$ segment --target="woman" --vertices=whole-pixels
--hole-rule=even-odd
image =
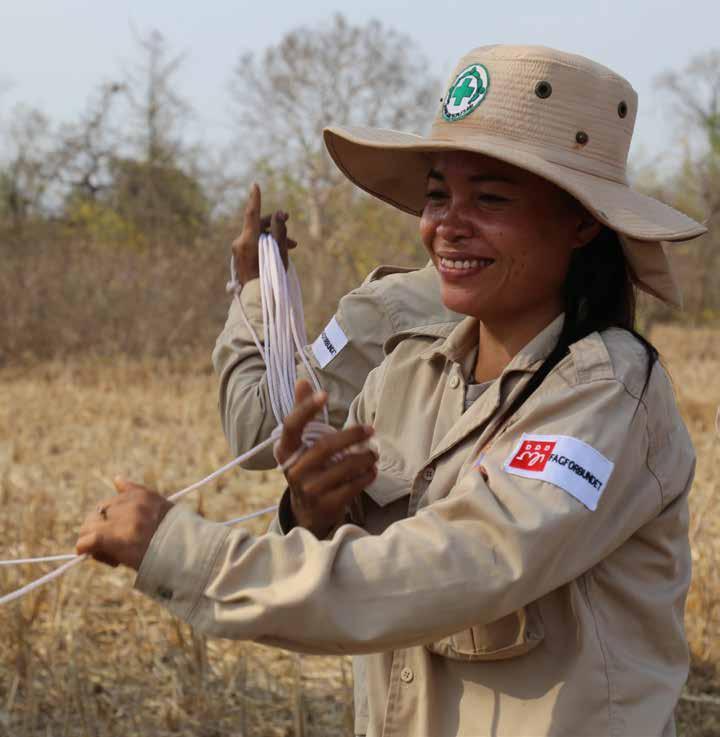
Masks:
[[[682,619],[691,566],[687,534],[687,497],[694,469],[694,452],[655,349],[633,331],[634,284],[672,303],[678,296],[659,240],[686,240],[704,232],[701,225],[626,186],[625,165],[636,109],[636,94],[625,80],[587,59],[539,47],[492,46],[474,50],[459,61],[428,139],[386,131],[328,129],[325,142],[336,163],[355,183],[403,210],[421,214],[420,234],[441,277],[444,304],[468,317],[457,325],[433,326],[396,335],[386,346],[389,354],[352,406],[347,429],[303,453],[300,432],[325,400],[299,385],[296,411],[287,419],[278,452],[281,461],[294,457],[279,520],[285,534],[254,538],[242,530],[228,531],[133,485],[85,523],[77,550],[140,569],[136,586],[203,631],[314,653],[371,653],[367,658],[367,735],[451,736],[584,735],[674,735],[673,709],[688,670]],[[358,451],[333,464],[333,455],[369,436],[374,429],[379,455]]]

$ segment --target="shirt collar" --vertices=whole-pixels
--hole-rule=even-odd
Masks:
[[[441,356],[448,360],[459,363],[477,346],[478,334],[478,319],[467,317],[458,323],[441,342],[436,342],[420,354],[421,358],[428,360]],[[564,312],[543,329],[516,354],[506,368],[503,373],[516,370],[523,371],[546,358],[555,346],[562,330],[564,319]]]

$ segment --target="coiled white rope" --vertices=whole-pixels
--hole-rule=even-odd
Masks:
[[[226,287],[227,291],[234,294],[244,321],[267,368],[268,386],[272,410],[279,428],[293,407],[296,376],[295,352],[297,352],[317,392],[322,388],[305,354],[304,348],[307,343],[300,285],[295,266],[290,262],[286,271],[280,255],[278,245],[270,234],[261,234],[259,242],[259,264],[263,325],[265,343],[264,347],[243,308],[240,296],[242,285],[237,281],[234,257],[230,259],[230,279]],[[328,410],[323,407],[324,426],[329,427]]]
[[[231,277],[226,290],[233,294],[238,304],[244,321],[267,368],[267,378],[272,410],[278,424],[271,436],[256,446],[200,480],[168,497],[169,501],[175,501],[249,459],[271,444],[276,447],[282,431],[282,423],[294,407],[294,391],[297,377],[295,359],[296,353],[300,357],[317,392],[321,389],[320,383],[304,352],[307,343],[299,279],[292,263],[285,270],[277,242],[270,234],[261,234],[259,244],[259,263],[263,325],[265,347],[245,314],[240,297],[242,286],[237,280],[234,259],[230,263]],[[57,578],[87,558],[87,555],[65,554],[20,559],[0,560],[0,566],[66,561],[55,570],[0,598],[0,606],[19,599],[45,584]],[[317,441],[321,436],[335,431],[328,423],[328,411],[323,407],[324,422],[310,422],[303,431],[303,446],[282,464],[283,471],[294,463],[302,452]],[[277,511],[277,504],[222,523],[232,525]]]

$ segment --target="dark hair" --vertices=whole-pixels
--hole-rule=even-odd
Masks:
[[[645,349],[648,364],[641,399],[647,388],[654,365],[658,359],[658,351],[650,342],[635,330],[635,318],[636,298],[630,271],[617,234],[609,228],[604,228],[588,245],[574,250],[564,288],[564,305],[565,317],[562,330],[555,347],[495,424],[495,431],[499,430],[512,415],[516,413],[558,363],[568,354],[570,346],[593,332],[599,332],[615,326],[624,329],[635,336]]]

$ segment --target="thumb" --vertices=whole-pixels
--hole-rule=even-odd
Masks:
[[[295,398],[295,404],[293,409],[283,422],[282,434],[275,448],[275,457],[281,465],[302,445],[302,435],[306,426],[327,401],[327,395],[323,391],[315,395],[310,384],[307,380],[300,380],[296,383]]]
[[[121,476],[117,476],[113,479],[113,483],[118,494],[122,494],[127,493],[135,489],[139,489],[146,490],[145,487],[141,486],[130,481]]]
[[[248,200],[244,212],[243,233],[254,234],[253,240],[259,239],[260,225],[261,201],[261,192],[257,183],[253,182]]]
[[[120,494],[124,493],[128,490],[128,486],[129,482],[120,476],[116,476],[113,480],[113,484],[115,487],[116,491]]]
[[[300,379],[296,381],[295,390],[295,404],[296,406],[313,395],[314,391],[309,381],[305,379]]]

